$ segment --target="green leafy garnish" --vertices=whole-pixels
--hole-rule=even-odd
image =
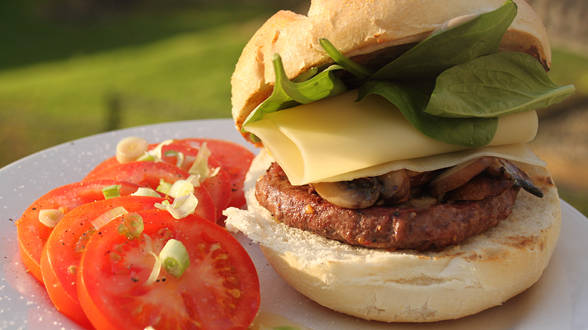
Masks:
[[[490,55],[480,57],[466,63],[458,65],[446,70],[437,77],[435,87],[425,111],[429,114],[442,117],[496,117],[506,114],[542,108],[561,101],[573,93],[575,89],[573,85],[559,86],[551,81],[541,64],[533,57],[525,53],[513,52],[501,52]]]
[[[370,94],[376,94],[381,96],[394,105],[413,126],[424,134],[434,139],[452,144],[470,147],[478,147],[488,144],[493,138],[497,128],[498,119],[494,118],[445,118],[433,116],[424,112],[428,97],[427,91],[431,87],[406,84],[400,84],[388,81],[380,81],[372,80],[365,83],[359,90],[359,100]]]
[[[372,77],[376,79],[414,79],[420,77],[428,77],[436,75],[446,69],[458,64],[465,63],[477,57],[497,52],[502,37],[516,16],[518,6],[511,0],[507,0],[504,5],[493,11],[485,13],[470,21],[446,30],[441,30],[429,36],[388,64],[379,69]]]
[[[334,45],[331,42],[324,38],[319,39],[320,44],[330,57],[338,64],[344,68],[344,69],[360,79],[365,79],[372,75],[371,71],[363,66],[351,60],[338,51]]]
[[[315,75],[319,72],[319,68],[317,67],[311,67],[311,68],[304,72],[300,74],[295,78],[291,81],[296,82],[302,82],[312,78]]]
[[[290,81],[287,77],[280,56],[276,54],[273,59],[273,63],[275,75],[275,83],[272,94],[257,107],[250,114],[244,122],[243,127],[250,123],[261,119],[265,114],[302,104],[310,103],[327,97],[336,95],[344,92],[346,88],[342,81],[334,75],[334,71],[344,69],[338,65],[332,65],[306,81],[298,82]]]

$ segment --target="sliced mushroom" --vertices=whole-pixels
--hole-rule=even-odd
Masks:
[[[411,180],[408,175],[407,171],[402,169],[402,170],[393,171],[377,177],[382,185],[381,196],[387,204],[392,204],[399,203],[407,201],[410,197]]]
[[[420,196],[422,197],[413,198],[407,203],[412,207],[416,209],[423,209],[428,208],[438,203],[437,199],[431,196]]]
[[[356,209],[369,207],[375,204],[380,197],[381,183],[374,177],[362,178],[348,181],[313,183],[312,185],[316,192],[324,199],[335,205],[346,208]]]
[[[515,165],[507,160],[495,157],[493,161],[488,168],[488,173],[495,176],[504,176],[514,181],[515,185],[517,185],[521,187],[528,192],[538,197],[542,198],[543,194],[541,190],[537,187],[536,187],[532,181],[525,172],[520,169]]]
[[[425,185],[429,183],[439,172],[440,171],[431,171],[417,172],[409,170],[405,170],[410,179],[410,181],[411,189],[417,187]]]
[[[443,198],[444,194],[455,189],[456,189],[465,184],[477,175],[484,171],[493,161],[494,157],[482,157],[457,165],[446,170],[430,182],[430,191],[432,195],[440,199]]]

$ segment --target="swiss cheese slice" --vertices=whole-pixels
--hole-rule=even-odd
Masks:
[[[416,170],[430,170],[455,165],[465,158],[474,158],[482,153],[533,163],[539,165],[540,161],[522,144],[530,141],[536,136],[538,121],[535,111],[530,111],[504,116],[499,119],[497,132],[488,147],[470,150],[461,146],[448,144],[429,138],[413,127],[389,102],[378,96],[369,96],[360,102],[355,102],[356,92],[351,91],[345,94],[289,109],[268,114],[261,120],[248,124],[246,129],[260,138],[287,175],[293,186],[316,182],[347,180],[355,178],[382,174],[394,169],[405,168]],[[511,145],[499,148],[489,147]],[[435,158],[429,157],[439,155]]]

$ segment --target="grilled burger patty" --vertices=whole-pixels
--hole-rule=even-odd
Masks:
[[[520,187],[516,180],[504,175],[491,175],[480,173],[457,188],[448,192],[440,199],[433,199],[433,203],[411,203],[411,200],[421,200],[421,196],[412,196],[410,201],[395,205],[375,205],[370,207],[353,209],[337,206],[319,196],[311,185],[293,186],[289,183],[287,176],[277,163],[273,163],[266,173],[256,184],[256,197],[260,204],[271,212],[274,218],[290,226],[315,233],[324,237],[357,246],[395,250],[399,249],[434,250],[459,243],[468,238],[483,232],[497,225],[499,221],[506,218],[510,215]]]

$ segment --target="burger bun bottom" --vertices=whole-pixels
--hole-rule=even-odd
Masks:
[[[253,162],[245,183],[248,210],[230,208],[225,211],[227,228],[233,231],[240,231],[259,244],[266,258],[278,274],[295,289],[316,302],[333,310],[365,319],[389,322],[431,322],[464,317],[501,304],[530,287],[540,278],[549,261],[559,236],[561,217],[559,197],[548,172],[542,168],[521,166],[544,192],[544,198],[536,198],[521,189],[512,214],[495,228],[467,240],[462,244],[434,252],[421,252],[406,250],[392,252],[351,246],[279,223],[257,201],[254,194],[255,182],[271,164],[272,158],[263,150]]]

